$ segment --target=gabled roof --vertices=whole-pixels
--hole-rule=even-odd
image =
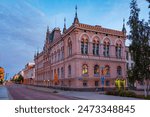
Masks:
[[[61,38],[61,35],[60,28],[56,27],[58,28],[54,28],[53,30],[49,35],[50,42],[54,42],[52,41],[59,39],[57,38]]]

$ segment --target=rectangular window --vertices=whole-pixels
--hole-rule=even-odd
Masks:
[[[95,81],[95,86],[98,86],[99,84],[99,82],[97,81]]]
[[[83,86],[86,87],[87,87],[87,82],[83,82]]]
[[[105,56],[109,57],[109,45],[107,45],[107,55]]]
[[[110,81],[106,81],[106,86],[110,86]]]
[[[64,51],[62,51],[62,59],[64,59]]]

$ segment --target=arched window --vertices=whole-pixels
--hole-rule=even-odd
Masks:
[[[64,71],[62,66],[61,68],[61,76],[63,79],[64,75]]]
[[[71,73],[71,65],[69,65],[68,68],[68,74],[70,77]]]
[[[95,55],[96,44],[94,39],[93,44],[93,55]]]
[[[58,67],[57,71],[58,75],[58,80],[60,77],[60,71]]]
[[[72,43],[69,37],[68,42],[68,56],[72,55]]]
[[[57,59],[57,55],[55,54],[57,54],[55,50],[54,57],[55,57],[54,59],[55,63]]]
[[[93,44],[93,55],[99,55],[99,41],[95,41],[94,39]]]
[[[103,44],[104,50],[103,55],[106,57],[110,56],[109,55],[109,53],[110,43],[108,42],[104,42],[104,46]]]
[[[81,45],[81,53],[84,54],[84,40],[82,38]]]
[[[53,63],[53,54],[52,52],[51,59],[51,63]]]
[[[105,66],[105,70],[106,74],[105,72],[106,76],[110,76],[110,66],[108,65]]]
[[[116,56],[117,58],[121,58],[121,44],[116,44]]]
[[[88,39],[84,39],[84,37],[81,41],[81,53],[84,54],[88,54]]]
[[[122,75],[122,70],[121,66],[118,66],[117,69],[117,75]]]
[[[62,59],[64,59],[64,47],[61,48],[62,54]]]
[[[99,41],[97,41],[97,42],[96,46],[97,44],[96,51],[96,55],[99,55]]]
[[[83,75],[88,74],[88,67],[85,63],[82,67],[82,73]]]
[[[60,59],[60,49],[58,52],[58,62]]]
[[[95,65],[94,68],[94,75],[99,75],[99,65]]]

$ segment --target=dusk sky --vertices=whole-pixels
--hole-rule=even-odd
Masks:
[[[72,24],[75,13],[75,5],[79,6],[78,7],[78,17],[80,22],[83,23],[93,25],[100,25],[103,27],[119,30],[122,30],[123,18],[128,21],[130,10],[129,8],[131,0],[0,0],[0,66],[4,68],[6,73],[8,73],[10,77],[17,73],[24,68],[24,67],[28,62],[32,62],[35,51],[39,50],[41,51],[44,44],[47,25],[49,25],[51,31],[55,27],[60,27],[62,31],[64,17],[66,17],[67,28]],[[138,0],[138,5],[141,9],[140,14],[140,18],[148,20],[148,3],[144,0]],[[130,30],[126,25],[128,31]]]

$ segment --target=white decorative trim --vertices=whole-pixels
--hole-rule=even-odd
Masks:
[[[79,37],[79,41],[81,41],[81,37],[84,35],[87,35],[88,37],[89,42],[91,42],[91,41],[90,37],[88,33],[81,33]]]
[[[117,38],[116,40],[115,38],[115,42],[114,44],[115,46],[118,40],[121,41],[122,45],[123,43],[123,41],[122,40]]]
[[[94,34],[91,39],[92,42],[94,38],[97,37],[99,41],[100,42],[101,42],[101,38],[97,35]]]
[[[112,40],[107,36],[106,36],[102,39],[101,44],[103,44],[103,42],[107,37],[110,41],[110,45],[112,45]]]

